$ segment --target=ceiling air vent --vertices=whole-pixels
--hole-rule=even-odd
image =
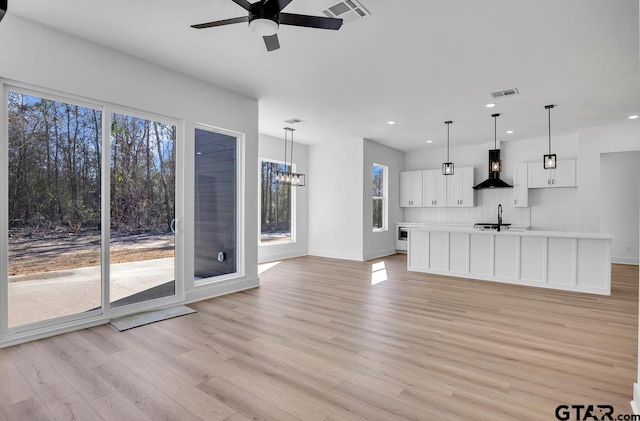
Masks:
[[[346,23],[354,21],[362,17],[369,16],[371,15],[369,11],[362,6],[357,0],[343,0],[331,4],[321,10],[327,17],[340,18]]]
[[[511,96],[520,94],[517,88],[511,88],[513,89],[509,89],[500,91],[492,92],[491,95],[493,98],[497,98]]]
[[[296,124],[304,122],[303,120],[296,118],[291,118],[293,119],[285,120],[286,123],[291,124]]]

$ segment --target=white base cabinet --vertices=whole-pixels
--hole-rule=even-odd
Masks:
[[[435,274],[532,286],[607,295],[611,294],[611,244],[612,236],[605,234],[529,231],[520,232],[508,231],[503,232],[437,228],[411,227],[409,231],[408,270]]]

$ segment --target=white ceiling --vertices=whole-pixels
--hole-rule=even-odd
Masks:
[[[307,144],[365,138],[405,151],[440,146],[447,142],[445,120],[451,120],[451,146],[494,141],[492,113],[503,113],[498,120],[498,141],[547,136],[547,113],[543,105],[557,104],[552,113],[552,134],[563,134],[583,127],[612,124],[636,124],[626,117],[640,112],[638,1],[632,0],[439,0],[361,0],[372,15],[345,25],[338,31],[282,26],[279,32],[281,50],[267,52],[261,38],[253,34],[245,23],[196,31],[189,25],[245,15],[245,11],[230,0],[10,0],[8,17],[14,14],[258,99],[260,106],[260,132],[282,138],[285,120],[296,117],[306,122],[296,125],[296,140]],[[293,0],[285,12],[318,15],[332,0]],[[490,92],[517,87],[521,95],[492,101]],[[491,101],[498,105],[491,110],[484,106]],[[387,120],[397,120],[397,124],[389,126]],[[512,135],[504,134],[507,129],[516,130]]]

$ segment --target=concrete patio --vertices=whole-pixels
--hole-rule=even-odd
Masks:
[[[96,266],[9,277],[8,296],[9,328],[26,324],[84,312],[101,306],[101,282],[100,267]],[[174,258],[169,258],[115,264],[111,265],[111,274],[110,291],[112,303],[116,301],[166,283],[174,279]]]

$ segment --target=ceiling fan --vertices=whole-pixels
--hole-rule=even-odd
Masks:
[[[244,22],[248,22],[251,30],[257,34],[263,36],[267,50],[272,51],[280,48],[277,32],[280,24],[323,29],[337,30],[342,26],[343,20],[338,18],[334,18],[295,14],[281,12],[293,0],[261,0],[255,3],[251,3],[247,0],[231,0],[249,12],[248,16],[240,17],[193,25],[191,27],[197,29],[202,29]]]
[[[5,15],[7,10],[8,0],[0,0],[0,22],[4,16]]]

